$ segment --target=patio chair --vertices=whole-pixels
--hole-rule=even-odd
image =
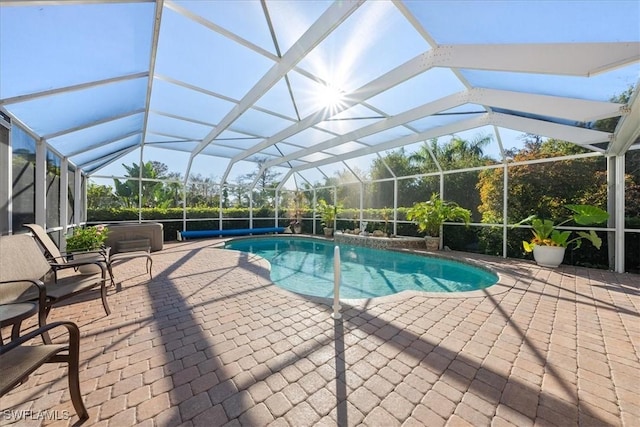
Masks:
[[[83,403],[79,383],[79,329],[73,322],[55,322],[39,328],[5,345],[0,346],[0,363],[3,373],[0,377],[0,397],[5,395],[15,387],[25,382],[29,375],[45,363],[53,363],[66,362],[68,366],[68,383],[72,403],[81,421],[90,418]],[[47,334],[49,330],[60,326],[66,327],[69,334],[69,344],[61,344],[29,345],[26,342],[40,335]]]
[[[24,227],[30,230],[36,240],[45,252],[45,255],[49,260],[54,273],[54,277],[57,282],[57,274],[58,270],[64,269],[70,267],[77,268],[77,265],[70,265],[69,257],[71,253],[61,252],[53,240],[48,235],[43,227],[37,224],[23,224]],[[89,251],[85,253],[95,254],[97,259],[101,260],[107,268],[110,276],[112,276],[110,267],[108,264],[108,251],[102,250],[97,250],[95,251]],[[111,281],[113,284],[113,278],[111,277]]]
[[[40,249],[34,238],[26,234],[19,235],[0,236],[0,291],[2,304],[21,303],[28,301],[38,300],[39,305],[38,310],[39,323],[41,327],[45,324],[46,318],[54,304],[83,292],[92,290],[96,287],[100,287],[102,303],[106,314],[111,314],[107,301],[106,281],[106,267],[104,262],[93,260],[75,260],[66,262],[66,267],[71,268],[83,265],[94,264],[100,267],[101,274],[88,275],[76,274],[66,274],[51,283],[43,283],[43,278],[53,271],[52,266]]]
[[[150,253],[150,239],[142,239],[140,240],[129,240],[117,241],[115,250],[103,250],[89,251],[84,253],[94,254],[104,263],[107,269],[112,287],[115,283],[112,267],[114,263],[141,257],[146,258],[146,266],[147,272],[152,279],[152,268],[153,260]],[[44,251],[50,262],[55,273],[60,269],[68,267],[68,258],[71,253],[61,252],[59,249],[43,228],[39,225],[35,224],[24,224],[24,226],[30,230]]]

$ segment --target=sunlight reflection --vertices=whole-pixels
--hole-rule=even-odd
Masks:
[[[358,71],[355,66],[371,51],[385,32],[380,30],[384,26],[384,18],[391,12],[388,8],[394,8],[393,4],[389,3],[374,2],[363,6],[344,28],[340,29],[308,55],[306,66],[325,83],[316,85],[317,93],[311,94],[315,101],[317,109],[328,108],[332,115],[342,111],[346,105],[344,102],[345,94],[356,89],[357,75]],[[365,21],[367,25],[357,25]]]

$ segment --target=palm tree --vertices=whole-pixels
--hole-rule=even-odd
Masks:
[[[409,157],[410,161],[418,166],[425,172],[433,171],[433,168],[429,167],[433,164],[432,152],[441,168],[446,170],[450,169],[477,166],[485,163],[487,159],[484,153],[484,149],[492,140],[492,136],[479,134],[471,140],[466,140],[454,135],[449,141],[442,144],[435,138],[423,143],[417,151]]]
[[[441,147],[439,146],[437,138],[433,138],[427,142],[426,141],[419,147],[417,151],[409,156],[409,160],[410,164],[419,168],[423,172],[428,172],[434,170],[430,166],[435,166],[433,159],[432,154],[437,158]]]

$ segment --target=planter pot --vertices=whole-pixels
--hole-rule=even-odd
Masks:
[[[424,239],[425,239],[426,246],[427,250],[432,251],[439,251],[440,239],[441,238],[437,237],[426,236]]]
[[[554,268],[559,266],[563,260],[566,248],[562,247],[554,246],[547,246],[535,245],[533,249],[533,255],[535,260],[538,265],[546,267],[550,267]]]
[[[73,260],[87,260],[96,261],[103,260],[103,257],[95,253],[80,252],[73,254]],[[78,267],[79,273],[85,275],[99,274],[102,270],[98,265],[94,264],[89,264],[87,265],[83,265]]]
[[[334,230],[335,229],[331,228],[325,227],[324,230],[324,234],[326,237],[330,237],[333,236]]]
[[[293,227],[293,232],[296,234],[301,234],[302,232],[302,225],[300,224],[294,224]]]

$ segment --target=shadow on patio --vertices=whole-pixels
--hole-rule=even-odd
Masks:
[[[623,317],[638,316],[629,307],[617,311],[606,288],[598,301],[585,293],[579,277],[533,269],[536,274],[527,276],[528,265],[515,264],[512,274],[523,276],[511,291],[468,299],[414,297],[364,306],[343,307],[343,320],[331,320],[329,306],[282,290],[269,283],[267,263],[254,256],[211,248],[208,242],[173,244],[153,258],[159,274],[148,284],[137,275],[124,281],[121,291],[110,295],[115,315],[100,318],[88,305],[100,305],[97,301],[58,308],[59,314],[79,322],[83,338],[82,388],[91,417],[88,425],[101,421],[111,426],[146,424],[158,426],[193,425],[360,425],[440,425],[463,420],[474,425],[491,425],[492,421],[521,426],[537,424],[620,425],[638,417],[638,394],[633,383],[638,377],[638,362],[624,345],[632,346],[638,331],[624,329]],[[64,394],[64,381],[49,382],[58,372],[57,368],[38,374],[6,403],[37,399],[32,408],[40,407],[42,393],[69,406],[68,396]]]

